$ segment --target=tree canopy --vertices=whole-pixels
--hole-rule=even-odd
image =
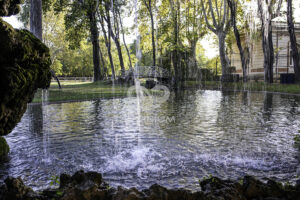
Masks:
[[[266,81],[272,82],[272,67],[274,60],[274,49],[270,37],[272,30],[270,24],[273,18],[281,13],[282,2],[261,0],[161,0],[137,0],[133,1],[125,0],[42,0],[43,18],[43,40],[51,50],[53,66],[53,70],[59,75],[72,76],[94,76],[95,80],[99,80],[109,77],[113,79],[123,78],[130,73],[137,62],[136,47],[140,48],[142,55],[138,65],[157,66],[168,69],[174,75],[175,85],[179,85],[182,81],[192,79],[200,79],[202,68],[210,68],[209,61],[201,50],[200,42],[208,35],[215,40],[219,50],[220,63],[222,67],[222,75],[231,74],[231,66],[228,56],[234,44],[238,46],[243,72],[244,81],[247,81],[247,71],[249,60],[249,44],[243,40],[253,26],[249,16],[249,7],[245,6],[250,3],[256,6],[257,18],[264,29],[255,30],[261,32],[264,52]],[[29,21],[31,1],[25,0],[19,19],[24,23],[24,27],[29,28]],[[138,39],[135,33],[136,28],[138,32]],[[299,54],[295,51],[295,57]]]

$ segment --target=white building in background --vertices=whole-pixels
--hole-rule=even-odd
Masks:
[[[294,73],[292,56],[291,51],[291,46],[286,22],[272,22],[273,34],[274,58],[274,67],[273,65],[274,78],[278,78],[281,73]],[[264,77],[264,55],[263,53],[261,36],[257,36],[259,38],[250,42],[249,53],[249,62],[248,69],[247,73],[250,79],[258,79]],[[239,74],[241,78],[243,76],[240,56],[238,48],[235,41],[232,48],[232,52],[229,53],[229,58],[231,62],[231,66],[235,67],[235,74]],[[300,23],[295,23],[295,29],[297,40],[298,46],[300,43]],[[247,36],[242,36],[242,42],[245,43]]]

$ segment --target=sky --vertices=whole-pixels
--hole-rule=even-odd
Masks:
[[[200,41],[201,45],[203,46],[205,50],[205,54],[208,58],[212,58],[218,55],[218,49],[213,43],[213,38],[208,36],[206,37]],[[18,20],[16,16],[13,16],[9,17],[3,17],[4,20],[9,23],[15,28],[22,28],[22,23],[19,21]],[[296,22],[300,22],[300,0],[295,0],[293,1],[294,7],[294,17]],[[133,18],[128,18],[124,20],[127,21],[123,24],[133,24]],[[130,43],[135,37],[136,36],[132,35],[125,38],[129,41],[126,43]],[[284,2],[282,6],[284,8],[286,8],[286,3]]]
[[[18,20],[16,16],[12,16],[10,17],[3,17],[4,21],[8,22],[9,23],[15,28],[21,28],[22,27],[22,23]]]

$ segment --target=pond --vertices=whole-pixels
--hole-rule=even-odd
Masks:
[[[300,97],[289,95],[265,93],[208,91],[198,90],[189,90],[184,92],[172,93],[168,101],[161,104],[153,104],[145,98],[141,101],[134,97],[54,104],[30,104],[22,120],[6,138],[11,148],[8,161],[0,165],[0,176],[2,180],[7,176],[20,176],[31,186],[35,189],[41,189],[50,185],[51,177],[63,173],[71,174],[80,169],[97,171],[102,173],[106,181],[113,186],[121,185],[127,187],[135,187],[143,189],[155,183],[171,188],[183,187],[193,190],[199,190],[198,179],[212,175],[225,179],[229,178],[236,180],[247,174],[260,178],[273,177],[280,181],[295,181],[300,173],[300,150],[294,147],[293,139],[299,130],[300,120]]]

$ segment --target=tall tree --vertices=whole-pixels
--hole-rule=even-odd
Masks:
[[[296,82],[300,82],[300,59],[299,52],[297,46],[297,42],[295,32],[293,14],[292,0],[287,0],[287,17],[288,29],[290,37],[290,41],[292,52],[293,61],[295,76]]]
[[[156,3],[152,1],[154,0],[143,0],[144,3],[149,13],[151,22],[151,29],[152,45],[152,50],[153,62],[153,66],[156,66],[156,52],[155,37],[154,20],[153,16],[153,12],[152,3]]]
[[[258,6],[258,10],[261,23],[262,44],[264,56],[264,78],[265,82],[269,83],[273,83],[273,74],[274,54],[274,50],[272,36],[272,20],[280,14],[280,10],[282,2],[282,0],[277,1],[273,0],[257,0]],[[277,9],[273,8],[277,5]]]
[[[219,48],[219,54],[221,62],[222,68],[222,79],[224,82],[224,79],[229,72],[229,66],[230,68],[229,60],[226,53],[225,39],[227,34],[230,27],[230,22],[231,22],[229,13],[230,15],[229,9],[227,5],[227,0],[215,0],[215,6],[213,6],[212,0],[208,0],[208,11],[206,11],[205,6],[203,0],[201,0],[202,9],[203,11],[207,27],[210,30],[215,34],[216,34],[218,38]],[[212,26],[209,21],[209,16],[212,20]]]
[[[198,63],[196,57],[196,49],[199,39],[203,38],[203,37],[207,32],[205,25],[205,21],[203,11],[202,13],[201,5],[198,1],[194,0],[186,0],[185,6],[186,13],[185,11],[186,24],[185,22],[186,35],[187,41],[188,39],[189,46],[188,48],[190,49],[188,63],[185,75],[187,79],[191,79],[189,78],[195,79],[199,78],[198,75],[199,75],[198,70]]]
[[[247,59],[246,55],[242,46],[240,35],[240,33],[237,27],[237,4],[236,0],[227,0],[230,9],[231,15],[231,21],[233,28],[236,41],[236,43],[238,47],[241,61],[243,73],[243,81],[246,82],[247,82]]]
[[[118,14],[120,25],[121,30],[123,38],[123,43],[125,47],[128,57],[129,61],[129,67],[131,72],[133,72],[132,63],[130,53],[126,43],[125,37],[125,33],[122,20],[120,10],[118,10]]]
[[[30,30],[36,37],[42,41],[43,31],[42,23],[43,13],[43,7],[42,0],[30,0]],[[61,87],[61,86],[58,78],[55,73],[51,68],[50,71],[53,77],[57,80],[59,87],[60,89]],[[49,1],[46,0],[45,3],[46,7],[48,5]]]
[[[124,78],[125,78],[125,68],[124,63],[121,46],[120,41],[120,35],[119,30],[120,32],[119,23],[117,9],[119,9],[117,2],[113,1],[103,0],[105,12],[103,12],[104,16],[103,17],[107,25],[108,33],[108,35],[112,38],[115,43],[117,49],[118,55],[119,60],[121,69],[121,77]],[[112,12],[112,16],[111,14]]]
[[[102,31],[104,38],[105,42],[105,46],[106,46],[109,59],[111,68],[112,75],[111,77],[114,81],[115,79],[115,70],[113,58],[111,50],[111,35],[110,37],[111,32],[109,30],[108,33],[107,33],[104,20],[105,12],[104,6],[101,6],[99,10],[98,11],[98,15],[100,26],[101,24]]]
[[[100,54],[99,37],[99,33],[98,29],[97,24],[96,12],[98,7],[99,6],[98,1],[91,1],[88,6],[90,7],[87,10],[87,15],[89,19],[89,25],[93,49],[93,54],[94,74],[94,81],[98,81],[102,79],[103,78],[101,72],[100,61]],[[102,67],[103,65],[105,63],[102,63]]]
[[[180,31],[180,4],[179,0],[169,0],[171,11],[172,20],[173,32],[173,39],[172,41],[173,49],[171,57],[172,57],[172,62],[175,74],[175,80],[174,78],[175,83],[174,84],[175,87],[180,87],[180,81],[181,83],[183,77],[182,70],[181,62],[180,47],[180,35],[179,37]]]
[[[93,46],[93,54],[94,76],[94,81],[98,81],[102,79],[103,75],[101,69],[101,65],[105,64],[100,61],[99,33],[97,26],[97,9],[99,5],[99,0],[84,0],[86,1],[78,0],[61,0],[56,2],[56,11],[59,12],[64,10],[66,12],[65,19],[65,23],[67,34],[67,38],[70,43],[71,48],[75,49],[80,47],[80,42],[88,36],[91,38],[91,42]]]

